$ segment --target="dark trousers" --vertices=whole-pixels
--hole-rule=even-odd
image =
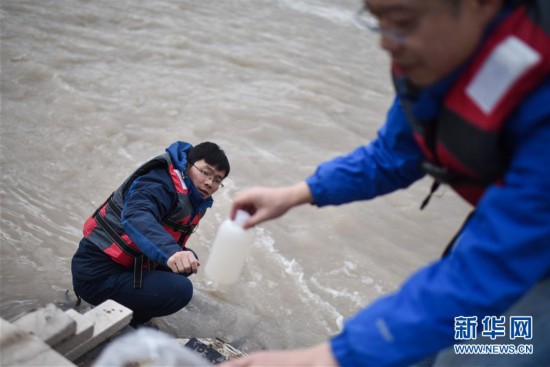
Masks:
[[[116,273],[103,278],[85,281],[73,278],[73,285],[76,293],[84,300],[93,305],[97,305],[109,299],[113,300],[131,309],[133,313],[132,325],[137,325],[148,321],[152,318],[173,314],[187,305],[192,298],[193,288],[191,281],[184,275],[174,273],[168,270],[161,270],[143,271],[143,277],[142,288],[136,290],[133,286],[134,276],[132,269],[125,272]]]

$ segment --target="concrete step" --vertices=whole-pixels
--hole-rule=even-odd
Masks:
[[[112,300],[108,300],[82,315],[92,322],[94,326],[92,336],[70,351],[64,354],[68,360],[74,361],[83,355],[108,339],[116,333],[128,325],[131,320],[133,312],[128,308]]]
[[[76,329],[74,335],[60,343],[53,346],[55,350],[62,354],[66,354],[76,348],[87,340],[92,338],[94,329],[94,321],[90,318],[83,315],[73,309],[68,309],[70,310],[65,311],[65,314],[72,318],[76,323]]]
[[[4,367],[45,366],[52,366],[56,367],[75,366],[74,364],[37,337],[33,335],[14,324],[0,318],[0,365]]]
[[[0,333],[0,366],[14,367],[25,366],[75,366],[75,363],[88,366],[95,360],[107,345],[106,341],[124,333],[123,329],[136,331],[128,327],[133,314],[131,310],[111,300],[109,300],[82,314],[73,309],[62,311],[52,304],[30,313],[11,323],[1,318]],[[188,339],[175,339],[177,343],[196,352],[203,358],[211,363],[217,364],[229,360],[247,355],[220,339],[196,338]],[[140,348],[137,342],[131,346]],[[148,340],[138,339],[141,343]]]
[[[64,312],[52,304],[27,314],[11,323],[3,319],[0,330],[0,366],[75,366],[73,362],[106,341],[128,325],[134,312],[112,300],[108,300],[83,314],[81,314],[72,308]]]
[[[40,339],[50,346],[57,344],[71,336],[76,332],[76,322],[69,316],[53,304],[48,304],[46,307],[27,314],[16,320],[13,325],[15,325]]]

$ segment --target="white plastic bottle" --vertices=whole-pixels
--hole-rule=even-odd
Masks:
[[[243,229],[243,225],[250,216],[246,211],[237,210],[234,221],[229,219],[225,220],[220,227],[213,243],[209,257],[205,267],[205,273],[207,277],[216,282],[222,284],[231,284],[237,281],[249,251],[252,240],[252,232]]]

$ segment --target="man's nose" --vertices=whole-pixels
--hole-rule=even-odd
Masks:
[[[214,182],[214,177],[212,176],[206,176],[205,179],[205,183],[209,185],[210,186],[212,186]]]
[[[398,39],[390,34],[386,33],[382,33],[378,36],[380,37],[379,42],[380,47],[384,50],[391,54],[398,52],[401,49],[403,45],[403,41]]]

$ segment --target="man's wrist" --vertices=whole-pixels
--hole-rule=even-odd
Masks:
[[[294,185],[289,187],[289,195],[292,206],[296,206],[313,202],[313,198],[309,186],[305,180]]]

